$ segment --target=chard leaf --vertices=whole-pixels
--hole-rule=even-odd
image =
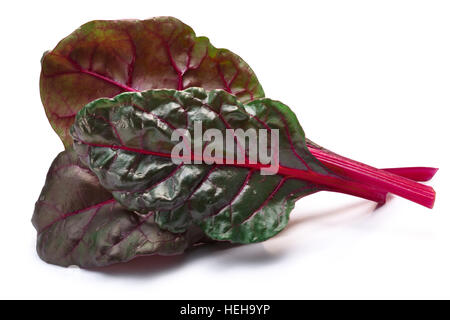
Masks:
[[[150,210],[157,212],[155,220],[162,228],[175,232],[184,232],[193,224],[200,226],[209,238],[244,243],[263,241],[275,235],[285,227],[296,199],[320,190],[332,190],[339,187],[341,192],[348,187],[354,195],[359,187],[332,174],[308,152],[303,131],[295,115],[282,103],[268,99],[262,99],[243,104],[234,96],[222,90],[215,90],[208,92],[201,88],[191,88],[183,91],[169,90],[152,90],[140,93],[124,93],[112,99],[100,99],[85,106],[78,114],[71,131],[76,152],[98,177],[102,185],[124,206],[131,210],[144,213]],[[279,169],[277,175],[262,175],[260,171],[262,164],[240,164],[236,162],[219,164],[174,163],[171,158],[171,151],[178,141],[172,141],[171,136],[175,129],[185,128],[194,137],[194,121],[202,121],[203,130],[214,128],[223,132],[227,129],[279,129]],[[249,144],[242,145],[235,139],[233,147],[249,156]],[[200,150],[204,150],[208,142],[203,142]]]
[[[140,91],[157,88],[182,89],[195,86],[207,89],[223,89],[238,96],[242,101],[248,101],[265,96],[263,90],[251,68],[240,57],[228,50],[214,48],[206,37],[197,37],[191,28],[175,18],[169,17],[159,17],[147,20],[92,21],[83,25],[61,41],[53,50],[45,53],[42,59],[42,68],[40,80],[41,97],[48,119],[66,147],[71,146],[72,142],[69,131],[77,112],[87,103],[102,97],[111,97],[126,91]]]
[[[38,233],[37,242],[37,252],[42,259],[50,263],[64,266],[75,265],[83,267],[105,266],[115,263],[128,261],[138,256],[153,254],[169,255],[182,253],[187,247],[200,239],[201,233],[192,229],[184,233],[174,234],[170,232],[161,230],[154,221],[154,213],[138,214],[127,210],[116,201],[108,191],[101,187],[95,175],[81,163],[72,149],[68,149],[58,155],[51,166],[47,176],[46,183],[36,204],[32,221]]]

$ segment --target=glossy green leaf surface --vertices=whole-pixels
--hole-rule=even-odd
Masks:
[[[262,99],[243,104],[234,96],[222,90],[215,90],[208,92],[201,88],[192,88],[183,91],[169,90],[153,90],[140,93],[124,93],[112,99],[100,99],[89,104],[80,111],[72,128],[75,149],[83,160],[99,178],[101,184],[113,194],[114,198],[130,210],[140,212],[157,211],[155,221],[163,228],[175,232],[183,232],[192,224],[199,225],[210,238],[241,243],[263,241],[275,235],[285,227],[296,199],[320,190],[322,186],[312,181],[318,177],[330,178],[331,174],[310,154],[306,146],[303,132],[295,116],[288,107],[279,102],[268,99]],[[223,132],[230,128],[279,130],[279,153],[280,169],[277,175],[261,175],[261,164],[252,165],[226,164],[175,164],[170,157],[172,148],[179,142],[170,140],[173,131],[180,128],[187,129],[193,138],[195,134],[194,121],[202,121],[203,130],[214,128]],[[235,141],[233,146],[248,155],[249,144],[242,145]],[[208,142],[202,142],[201,151],[207,146]]]
[[[141,91],[158,88],[176,89],[180,90],[194,86],[209,89],[223,89],[234,94],[244,102],[263,97],[264,93],[253,71],[240,57],[228,50],[214,48],[206,37],[197,37],[191,28],[177,19],[170,17],[159,17],[146,20],[93,21],[83,25],[61,41],[53,50],[45,53],[42,59],[42,68],[40,80],[40,89],[42,101],[48,118],[52,126],[67,148],[72,142],[69,131],[77,112],[87,103],[101,97],[111,97],[126,91]]]
[[[81,163],[72,149],[68,149],[57,156],[49,170],[45,184],[36,204],[32,221],[38,233],[37,240],[37,252],[42,259],[50,263],[64,266],[75,265],[86,267],[104,266],[120,262],[126,262],[138,256],[154,254],[168,255],[181,253],[192,244],[200,239],[202,233],[192,229],[184,233],[174,234],[170,232],[161,230],[155,222],[153,213],[139,214],[127,210],[116,201],[109,192],[100,185],[95,175]]]

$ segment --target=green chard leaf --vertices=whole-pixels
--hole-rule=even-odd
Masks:
[[[156,210],[155,220],[162,228],[174,232],[184,232],[193,224],[200,226],[208,237],[217,240],[226,240],[239,243],[248,243],[266,240],[281,231],[286,225],[296,199],[338,184],[342,182],[309,153],[302,130],[295,115],[282,103],[268,99],[262,99],[243,104],[234,96],[222,90],[205,91],[201,88],[191,88],[183,91],[169,90],[153,90],[140,93],[123,93],[112,99],[100,99],[85,106],[78,114],[71,131],[76,152],[98,177],[102,185],[113,194],[114,198],[130,210],[143,213]],[[170,152],[179,141],[171,141],[172,133],[178,129],[187,129],[194,138],[196,121],[201,121],[203,131],[213,128],[223,132],[227,129],[279,129],[279,169],[276,175],[265,175],[260,172],[262,164],[239,164],[235,162],[218,164],[173,163]],[[234,140],[234,149],[249,155],[249,144],[242,145],[238,140]],[[209,142],[202,142],[200,151],[206,149]]]
[[[51,51],[45,53],[42,59],[42,68],[40,80],[41,97],[48,119],[66,147],[72,146],[72,140],[68,132],[76,114],[85,104],[102,97],[112,97],[123,92],[163,88],[180,90],[194,86],[208,89],[223,89],[234,94],[244,102],[263,97],[264,93],[254,73],[246,62],[229,50],[214,48],[206,37],[197,37],[191,28],[175,18],[169,17],[158,17],[146,20],[93,21],[85,24],[64,39]]]
[[[94,174],[80,162],[73,149],[68,149],[57,156],[49,170],[45,185],[36,204],[32,221],[38,233],[37,244],[37,252],[44,261],[62,266],[77,265],[83,267],[91,267],[104,266],[120,262],[126,262],[138,256],[154,254],[169,255],[181,253],[192,244],[200,240],[202,232],[193,228],[184,233],[175,234],[160,229],[154,221],[154,213],[139,214],[127,210],[116,201],[109,192],[102,187]]]

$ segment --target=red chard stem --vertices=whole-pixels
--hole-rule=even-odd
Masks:
[[[416,181],[425,182],[430,180],[434,177],[435,173],[439,170],[437,168],[427,167],[404,167],[400,168],[385,168],[381,170],[387,171],[400,176]]]
[[[319,148],[312,145],[308,145],[311,153],[321,162],[331,170],[355,182],[360,183],[383,192],[389,192],[422,205],[429,208],[433,207],[435,199],[435,192],[433,188],[416,182],[408,178],[414,178],[418,180],[427,180],[433,176],[437,169],[433,168],[400,168],[381,170],[333,153],[325,149]]]

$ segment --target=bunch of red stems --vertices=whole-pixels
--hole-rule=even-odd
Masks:
[[[329,190],[353,195],[374,201],[380,204],[385,203],[387,193],[391,193],[412,201],[429,208],[433,207],[435,199],[435,192],[432,187],[419,183],[430,180],[438,170],[437,168],[425,167],[411,167],[379,169],[370,166],[339,155],[322,148],[309,141],[307,143],[309,150],[320,162],[331,170],[345,179],[336,179],[336,183],[324,180],[330,179],[323,176],[323,185],[327,186]]]

